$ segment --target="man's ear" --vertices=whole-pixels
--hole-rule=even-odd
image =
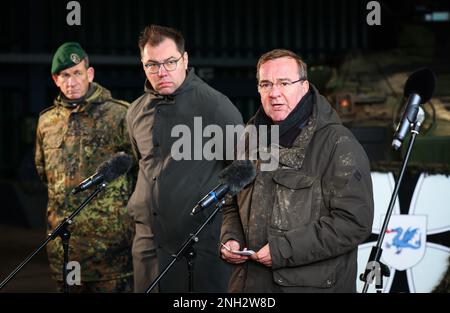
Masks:
[[[94,78],[95,71],[93,67],[89,67],[87,70],[88,78],[89,82],[93,82]]]
[[[189,69],[188,68],[188,53],[185,51],[183,55],[183,59],[185,66],[185,70]]]
[[[60,83],[58,80],[58,76],[60,75],[57,74],[52,74],[52,78],[54,82],[57,87],[60,87],[61,84]]]
[[[308,92],[310,85],[309,87],[309,82],[307,79],[305,82],[304,80],[303,88],[304,86],[304,91],[305,93]]]

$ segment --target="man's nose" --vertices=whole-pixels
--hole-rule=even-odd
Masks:
[[[167,75],[167,71],[162,63],[159,67],[158,71],[158,75],[159,77],[163,77]]]
[[[67,85],[70,86],[74,86],[76,83],[77,82],[74,76],[70,76],[67,80]]]
[[[279,97],[281,95],[280,88],[278,85],[274,84],[271,89],[269,93],[269,96],[273,98]]]

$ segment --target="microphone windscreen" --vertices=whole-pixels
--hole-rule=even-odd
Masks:
[[[227,167],[222,170],[219,174],[219,179],[220,183],[227,185],[229,188],[229,194],[232,196],[236,195],[239,192],[247,185],[253,181],[256,176],[256,172],[255,168],[253,164],[250,160],[237,160]]]
[[[405,85],[404,92],[405,97],[409,97],[413,93],[418,94],[421,98],[421,104],[428,102],[431,98],[435,90],[436,78],[434,74],[430,69],[426,68],[421,68],[410,75]]]
[[[98,168],[97,173],[102,174],[104,178],[104,181],[108,183],[114,180],[120,176],[128,172],[131,166],[132,162],[132,158],[128,155],[123,152],[116,153],[111,159],[101,164]]]

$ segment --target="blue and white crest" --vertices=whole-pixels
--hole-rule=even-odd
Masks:
[[[406,268],[407,281],[410,292],[431,292],[441,280],[448,267],[448,258],[450,254],[450,247],[439,242],[425,242],[426,235],[443,234],[450,231],[450,210],[448,209],[450,201],[450,177],[446,175],[421,173],[417,183],[410,204],[408,215],[400,215],[400,207],[398,197],[393,209],[393,213],[383,245],[382,261],[389,267],[391,274],[383,283],[383,292],[390,292],[397,270],[401,271]],[[374,195],[374,220],[372,234],[379,235],[384,219],[384,215],[389,204],[395,185],[394,175],[390,172],[386,173],[372,172],[372,176]],[[370,255],[371,249],[377,242],[371,241],[360,245],[358,251],[358,273],[362,273],[365,269]],[[421,228],[410,220],[404,220],[409,217],[426,217],[426,227]],[[362,291],[364,283],[357,278],[357,291]],[[373,283],[369,287],[368,292],[376,292],[375,287]],[[394,231],[396,227],[401,227],[402,236],[399,229]],[[393,241],[397,235],[397,241]],[[401,222],[396,221],[398,217]],[[409,260],[407,255],[411,255]]]
[[[405,270],[414,266],[420,262],[424,255],[426,244],[426,233],[427,219],[426,215],[392,215],[382,245],[383,250],[382,259],[386,264],[398,270]]]

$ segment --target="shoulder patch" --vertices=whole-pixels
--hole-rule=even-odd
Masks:
[[[39,117],[40,116],[49,111],[55,108],[57,106],[53,105],[43,110],[39,113]]]
[[[113,102],[119,104],[127,108],[131,105],[127,102],[122,100],[114,99],[114,98],[110,100]]]

